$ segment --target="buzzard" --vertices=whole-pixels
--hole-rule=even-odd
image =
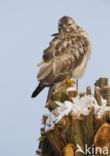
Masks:
[[[48,48],[44,50],[42,60],[38,65],[40,68],[37,75],[37,79],[39,80],[39,84],[35,90],[32,95],[32,98],[37,96],[45,87],[48,87],[53,88],[54,85],[54,90],[57,90],[64,82],[67,77],[69,78],[74,77],[72,78],[78,79],[82,76],[85,70],[88,60],[90,56],[91,50],[90,42],[87,33],[82,28],[78,26],[72,18],[65,16],[58,21],[58,33],[51,35],[54,36],[54,37],[50,44]]]

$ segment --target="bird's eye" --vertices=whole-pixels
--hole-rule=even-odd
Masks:
[[[58,25],[61,27],[62,27],[62,24]]]
[[[71,26],[71,24],[68,24],[68,26]]]

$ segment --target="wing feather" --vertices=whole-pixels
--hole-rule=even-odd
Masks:
[[[55,58],[53,64],[53,71],[55,76],[57,76],[61,74],[67,73],[71,72],[70,71],[74,66],[74,56],[73,56],[70,54],[66,54],[62,55],[58,57]]]
[[[40,69],[37,75],[37,79],[39,80],[43,79],[51,73],[52,69],[52,62],[50,61],[47,63],[43,63],[40,67]]]
[[[64,49],[62,53],[61,53],[55,57],[54,56],[53,67],[53,71],[55,76],[57,77],[64,75],[65,75],[65,76],[70,74],[82,61],[88,50],[89,43],[87,39],[88,38],[83,37],[79,37],[79,36],[75,38],[74,39],[74,43],[71,39],[71,42],[69,41],[68,46]],[[67,42],[68,42],[68,41],[64,41]]]
[[[73,36],[71,36],[71,34],[64,35],[63,38],[60,33],[59,36],[55,37],[53,41],[51,42],[49,47],[44,51],[43,58],[43,64],[40,65],[40,69],[37,76],[38,80],[42,80],[43,82],[44,83],[49,84],[49,82],[51,83],[57,81],[57,82],[66,78],[81,62],[85,54],[87,53],[89,45],[89,41],[87,37],[79,35],[73,34]],[[51,76],[51,81],[50,79]]]

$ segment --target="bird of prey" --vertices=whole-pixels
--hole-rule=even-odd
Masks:
[[[79,79],[83,74],[85,70],[88,60],[90,56],[91,50],[90,42],[87,33],[82,28],[77,25],[73,19],[67,16],[63,16],[58,22],[58,33],[51,35],[54,37],[52,41],[50,43],[48,48],[44,50],[42,60],[38,65],[40,68],[37,75],[37,79],[39,80],[39,84],[35,90],[32,95],[32,97],[36,97],[45,87],[49,87],[54,86],[54,91],[57,87],[58,89],[67,77],[70,78]]]

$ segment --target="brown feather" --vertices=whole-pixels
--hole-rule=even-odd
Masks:
[[[72,72],[76,67],[80,65],[82,61],[84,56],[85,56],[87,51],[88,51],[89,41],[85,32],[85,35],[84,33],[81,28],[81,32],[79,31],[72,33],[62,33],[57,34],[50,44],[50,46],[44,51],[43,58],[44,63],[40,66],[40,69],[38,73],[37,77],[39,80],[43,80],[43,83],[48,84],[53,82],[57,80],[58,82],[58,77],[60,82],[60,76],[64,78],[65,79],[68,74],[72,74]],[[83,32],[83,36],[81,33]]]
[[[72,28],[70,32],[64,32],[58,33],[53,35],[54,37],[50,44],[48,48],[44,50],[43,55],[42,62],[40,65],[40,69],[37,76],[38,80],[40,80],[42,85],[49,86],[52,84],[57,83],[63,81],[67,76],[70,77],[72,76],[77,79],[83,75],[86,66],[91,52],[90,49],[90,44],[88,36],[86,32],[78,26],[76,25],[74,21],[73,22],[73,30]],[[71,20],[72,22],[72,19],[67,17],[63,17],[65,18],[61,18],[64,20],[64,24],[66,22],[68,22],[67,18]]]
[[[40,69],[37,75],[37,79],[39,80],[43,79],[51,73],[52,69],[52,62],[50,61],[51,62],[43,63],[40,67]]]
[[[41,79],[43,83],[48,84],[49,84],[57,80],[57,82],[59,77],[59,81],[63,78],[62,77],[65,79],[68,74],[72,74],[72,71],[81,64],[82,61],[84,57],[88,51],[89,47],[89,41],[87,37],[87,34],[81,29],[80,29],[75,32],[71,33],[61,33],[57,34],[50,44],[50,46],[44,51],[43,58],[43,62],[45,62],[41,64],[40,69],[38,73],[37,77],[40,81]],[[61,79],[60,78],[61,75]]]

